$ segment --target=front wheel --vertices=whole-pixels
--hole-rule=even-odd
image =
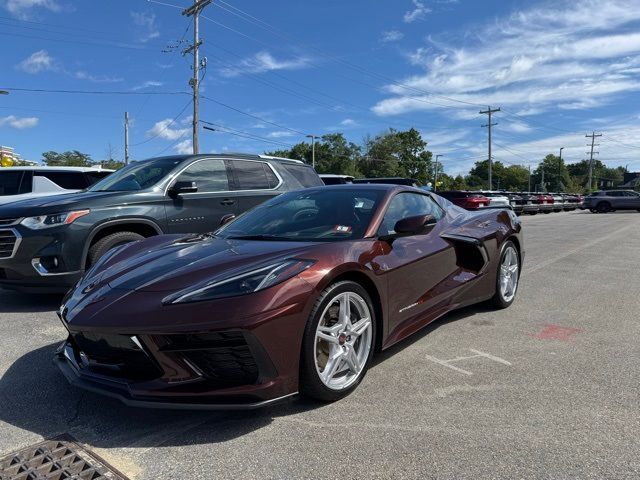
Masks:
[[[92,245],[88,253],[87,264],[87,268],[92,265],[93,265],[107,252],[113,248],[128,243],[143,240],[143,236],[137,233],[128,231],[122,231],[113,233],[102,238]]]
[[[316,302],[307,323],[302,344],[301,358],[300,389],[301,394],[319,400],[329,402],[338,400],[348,395],[359,385],[368,368],[373,354],[375,342],[375,312],[369,294],[360,284],[350,281],[343,281],[332,284],[324,290]]]
[[[496,282],[496,290],[494,296],[491,300],[492,305],[498,308],[506,308],[510,306],[515,299],[519,282],[520,270],[520,261],[518,251],[515,245],[512,241],[508,241],[503,245],[498,268]]]
[[[597,212],[600,213],[607,213],[611,211],[611,205],[607,202],[600,202],[596,207]]]

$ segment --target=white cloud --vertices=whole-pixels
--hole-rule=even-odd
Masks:
[[[192,154],[193,152],[192,140],[191,139],[180,141],[174,148],[177,154]]]
[[[32,9],[37,8],[43,8],[55,12],[60,12],[62,9],[61,5],[55,0],[7,0],[4,3],[4,8],[18,18],[25,19],[30,17]]]
[[[39,50],[20,62],[16,67],[30,74],[35,74],[44,71],[54,71],[58,69],[57,63],[54,58],[50,56],[46,50]]]
[[[159,87],[164,85],[164,83],[159,81],[155,81],[149,80],[151,81],[146,81],[139,85],[133,87],[132,90],[136,91],[152,87]]]
[[[290,137],[294,135],[294,133],[289,131],[272,131],[274,132],[270,132],[267,136],[270,138],[283,138]]]
[[[172,126],[175,122],[170,118],[169,118],[156,122],[153,127],[146,132],[149,137],[157,137],[169,140],[177,140],[188,133],[189,128],[172,128]]]
[[[555,4],[536,7],[499,18],[488,27],[479,25],[466,31],[463,38],[445,43],[428,38],[429,45],[418,48],[408,56],[409,63],[425,71],[386,86],[386,91],[392,95],[376,104],[373,109],[378,115],[391,115],[412,111],[437,109],[443,106],[465,106],[441,97],[448,97],[483,105],[499,105],[516,110],[537,114],[558,106],[564,109],[584,109],[606,104],[625,93],[640,90],[640,32],[631,28],[640,21],[640,11],[637,7],[637,0],[580,0],[571,2],[564,0]],[[470,44],[469,35],[476,39]],[[592,14],[597,7],[598,15]]]
[[[340,122],[340,125],[345,126],[356,126],[357,124],[358,123],[354,120],[350,118],[346,118]]]
[[[136,29],[138,33],[140,41],[145,42],[159,37],[160,33],[156,23],[156,17],[154,13],[136,12],[131,12],[130,14],[135,26],[140,28]]]
[[[280,60],[275,58],[268,51],[262,51],[241,61],[235,67],[228,67],[221,70],[221,74],[226,77],[234,77],[246,73],[262,73],[270,71],[283,70],[293,70],[305,68],[309,65],[310,59],[303,57],[297,57],[286,60]]]
[[[416,21],[421,20],[429,13],[431,12],[431,9],[427,8],[423,2],[419,0],[413,0],[414,9],[406,12],[403,17],[403,21],[406,23],[412,23]]]
[[[123,78],[119,77],[112,77],[104,75],[93,75],[85,71],[76,71],[74,75],[77,79],[83,80],[87,80],[91,82],[98,83],[118,83],[123,81]]]
[[[405,36],[402,32],[395,30],[391,30],[389,31],[385,31],[382,35],[381,42],[385,43],[389,43],[396,42],[400,40]]]
[[[36,127],[40,119],[36,117],[24,117],[20,118],[13,115],[11,115],[4,117],[0,117],[0,127],[7,126],[17,129],[24,129]]]

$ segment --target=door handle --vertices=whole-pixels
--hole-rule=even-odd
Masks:
[[[220,202],[221,204],[227,206],[235,204],[235,200],[229,199],[225,199]]]

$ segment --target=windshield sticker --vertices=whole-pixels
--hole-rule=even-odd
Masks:
[[[337,225],[334,227],[334,231],[344,233],[349,233],[352,231],[352,227],[350,226]]]

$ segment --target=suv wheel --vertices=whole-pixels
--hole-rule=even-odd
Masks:
[[[611,212],[611,205],[607,202],[600,202],[596,207],[597,212],[600,213],[608,213],[610,210]]]
[[[124,231],[122,232],[116,232],[102,238],[92,245],[88,253],[87,264],[87,268],[96,263],[98,259],[111,249],[117,246],[141,240],[146,238],[136,232]]]
[[[375,311],[369,295],[360,284],[350,281],[343,281],[332,284],[323,291],[314,306],[306,326],[302,344],[300,380],[300,393],[318,400],[330,402],[343,398],[356,388],[366,373],[373,355],[375,342]]]

